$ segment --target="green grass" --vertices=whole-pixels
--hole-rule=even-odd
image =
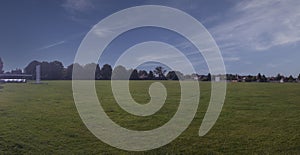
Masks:
[[[292,83],[229,83],[228,86],[226,100],[221,114],[218,120],[210,132],[202,138],[198,136],[199,128],[207,107],[210,96],[210,83],[200,83],[201,89],[201,99],[197,114],[187,130],[182,133],[179,137],[169,144],[160,148],[146,152],[130,152],[119,150],[104,143],[97,139],[83,124],[76,109],[73,99],[71,85],[71,81],[48,81],[47,84],[36,85],[34,84],[9,84],[1,85],[0,92],[0,154],[115,154],[300,154],[300,84]],[[147,130],[156,128],[164,124],[173,116],[177,109],[180,98],[179,96],[180,92],[178,83],[173,81],[163,81],[164,85],[167,87],[168,97],[163,108],[152,116],[142,117],[133,116],[128,113],[123,111],[116,103],[111,92],[109,82],[105,81],[96,81],[98,95],[102,105],[110,118],[122,126],[134,130]],[[148,88],[153,81],[131,81],[130,84],[132,95],[136,101],[143,104],[150,100],[148,93]]]

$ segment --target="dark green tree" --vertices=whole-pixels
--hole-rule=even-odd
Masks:
[[[260,73],[258,73],[257,78],[258,83],[259,82],[263,82],[262,79],[262,77]]]
[[[300,73],[298,76],[298,80],[300,80]]]
[[[268,80],[264,74],[261,79],[261,82],[267,82]]]
[[[233,80],[237,80],[237,75],[230,74],[226,74],[226,79],[230,81]]]
[[[100,80],[101,78],[101,70],[99,64],[96,65],[95,78],[96,80]]]
[[[63,79],[70,80],[72,79],[73,65],[73,64],[72,64],[68,66],[65,71],[65,78]]]
[[[85,71],[84,71],[86,75],[86,76],[90,76],[91,77],[86,77],[86,79],[98,79],[96,78],[100,79],[100,68],[98,64],[94,63],[90,63],[88,64],[87,64],[83,67]]]
[[[76,63],[74,64],[73,64],[69,66],[68,65],[67,72],[67,77],[74,80],[81,80],[88,79],[88,76],[87,78],[85,70],[83,66],[77,63]]]
[[[41,63],[34,61],[25,68],[26,73],[29,72],[27,73],[34,75],[35,77],[36,67],[39,63],[41,66],[41,79],[46,80],[59,80],[64,78],[64,67],[62,63],[58,61],[49,62],[51,63],[45,61]]]
[[[180,80],[184,79],[184,76],[181,72],[177,71],[169,71],[167,75],[166,76],[167,79],[170,80]]]
[[[18,68],[15,69],[10,72],[13,74],[22,74],[22,70]]]
[[[139,78],[140,80],[144,80],[148,79],[148,75],[147,71],[143,70],[139,70],[138,73]]]
[[[149,71],[149,73],[147,79],[150,80],[154,80],[155,76],[154,78],[154,74],[153,71]]]
[[[276,81],[280,81],[282,78],[283,77],[279,74],[278,73],[275,79]]]
[[[0,73],[1,75],[4,71],[3,70],[3,62],[0,56]]]
[[[36,75],[36,66],[41,64],[41,63],[35,60],[31,62],[24,68],[24,72],[27,74],[33,75],[32,76],[32,78],[35,79]]]
[[[193,78],[190,74],[186,74],[185,76],[184,74],[184,79],[189,80],[191,80]],[[206,80],[204,81],[207,81],[207,77]]]
[[[295,80],[291,74],[288,79],[288,82],[294,82]]]
[[[166,76],[167,79],[170,80],[179,80],[178,76],[176,75],[175,71],[169,71]]]
[[[211,81],[211,75],[212,74],[208,73],[207,78],[208,81]]]
[[[51,62],[48,64],[49,70],[47,70],[48,72],[48,79],[51,80],[58,80],[63,79],[63,75],[64,67],[62,63],[58,61],[55,61]]]
[[[252,81],[253,82],[257,82],[258,81],[257,76],[252,76],[251,82]]]
[[[103,65],[103,67],[101,69],[101,79],[106,80],[111,80],[112,70],[111,66],[107,64]]]
[[[158,77],[159,80],[166,80],[166,79],[165,75],[166,71],[163,67],[159,66],[155,68],[154,72]]]
[[[139,80],[138,71],[135,69],[134,69],[131,74],[130,76],[130,80]]]
[[[118,65],[120,66],[116,66],[113,71],[112,75],[112,79],[115,80],[128,80],[129,78],[129,72],[124,66]]]
[[[49,76],[50,71],[50,67],[49,62],[43,61],[45,62],[41,62],[41,79],[44,80],[50,80],[50,74]]]
[[[176,74],[179,80],[184,80],[184,74],[179,71],[175,71]],[[198,77],[198,75],[196,74],[197,79]]]

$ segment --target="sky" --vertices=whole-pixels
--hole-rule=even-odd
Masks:
[[[23,69],[30,62],[34,60],[43,61],[52,61],[57,60],[63,62],[65,67],[73,63],[78,48],[83,39],[93,26],[106,17],[118,11],[131,7],[145,5],[161,5],[176,8],[189,14],[202,23],[214,39],[219,47],[224,60],[227,73],[245,74],[244,75],[261,73],[269,76],[279,74],[298,76],[300,72],[300,0],[294,0],[207,0],[164,0],[163,2],[158,0],[103,0],[28,0],[24,1],[14,0],[1,0],[0,5],[0,56],[4,62],[4,70],[7,71],[18,68]],[[112,65],[124,51],[134,45],[146,41],[160,41],[174,45],[184,53],[196,68],[196,72],[200,74],[207,74],[208,72],[206,63],[195,47],[183,37],[171,31],[162,28],[146,27],[131,30],[117,37],[105,50],[99,61],[100,65],[107,63]],[[144,66],[151,65],[152,61],[144,64]]]

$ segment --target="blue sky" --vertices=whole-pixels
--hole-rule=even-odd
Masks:
[[[24,1],[12,0],[1,0],[0,5],[0,56],[4,62],[4,67],[5,71],[17,68],[23,68],[32,60],[48,61],[59,60],[66,66],[73,62],[77,49],[87,32],[98,22],[111,14],[126,8],[135,6],[151,4],[152,5],[162,5],[176,8],[186,12],[198,20],[206,27],[213,37],[218,45],[224,58],[226,69],[228,73],[250,74],[256,74],[259,72],[268,75],[275,75],[278,73],[297,76],[300,72],[300,0],[244,0],[246,1],[226,0],[221,1],[215,0],[178,0],[174,1],[166,0],[162,2],[157,0],[147,0],[143,1],[137,0],[42,0],[28,0]],[[166,42],[175,45],[181,45],[189,48],[182,48],[183,51],[196,66],[196,70],[201,74],[207,74],[207,67],[200,55],[190,55],[195,49],[192,45],[186,44],[186,40],[170,31],[157,28],[139,28],[125,33],[119,37],[108,47],[100,61],[100,64],[108,63],[112,64],[122,52],[131,46],[140,42],[153,40]]]

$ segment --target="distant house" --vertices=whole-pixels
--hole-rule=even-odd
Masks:
[[[26,83],[28,79],[32,77],[32,75],[24,74],[0,74],[0,82],[3,83]]]
[[[284,83],[284,79],[282,78],[280,81],[280,83]]]
[[[218,76],[215,77],[215,82],[220,82],[221,80],[222,79]]]
[[[194,80],[198,80],[201,79],[197,76],[194,76],[193,78]]]
[[[246,82],[247,78],[248,77],[243,77],[242,80],[242,82]]]

